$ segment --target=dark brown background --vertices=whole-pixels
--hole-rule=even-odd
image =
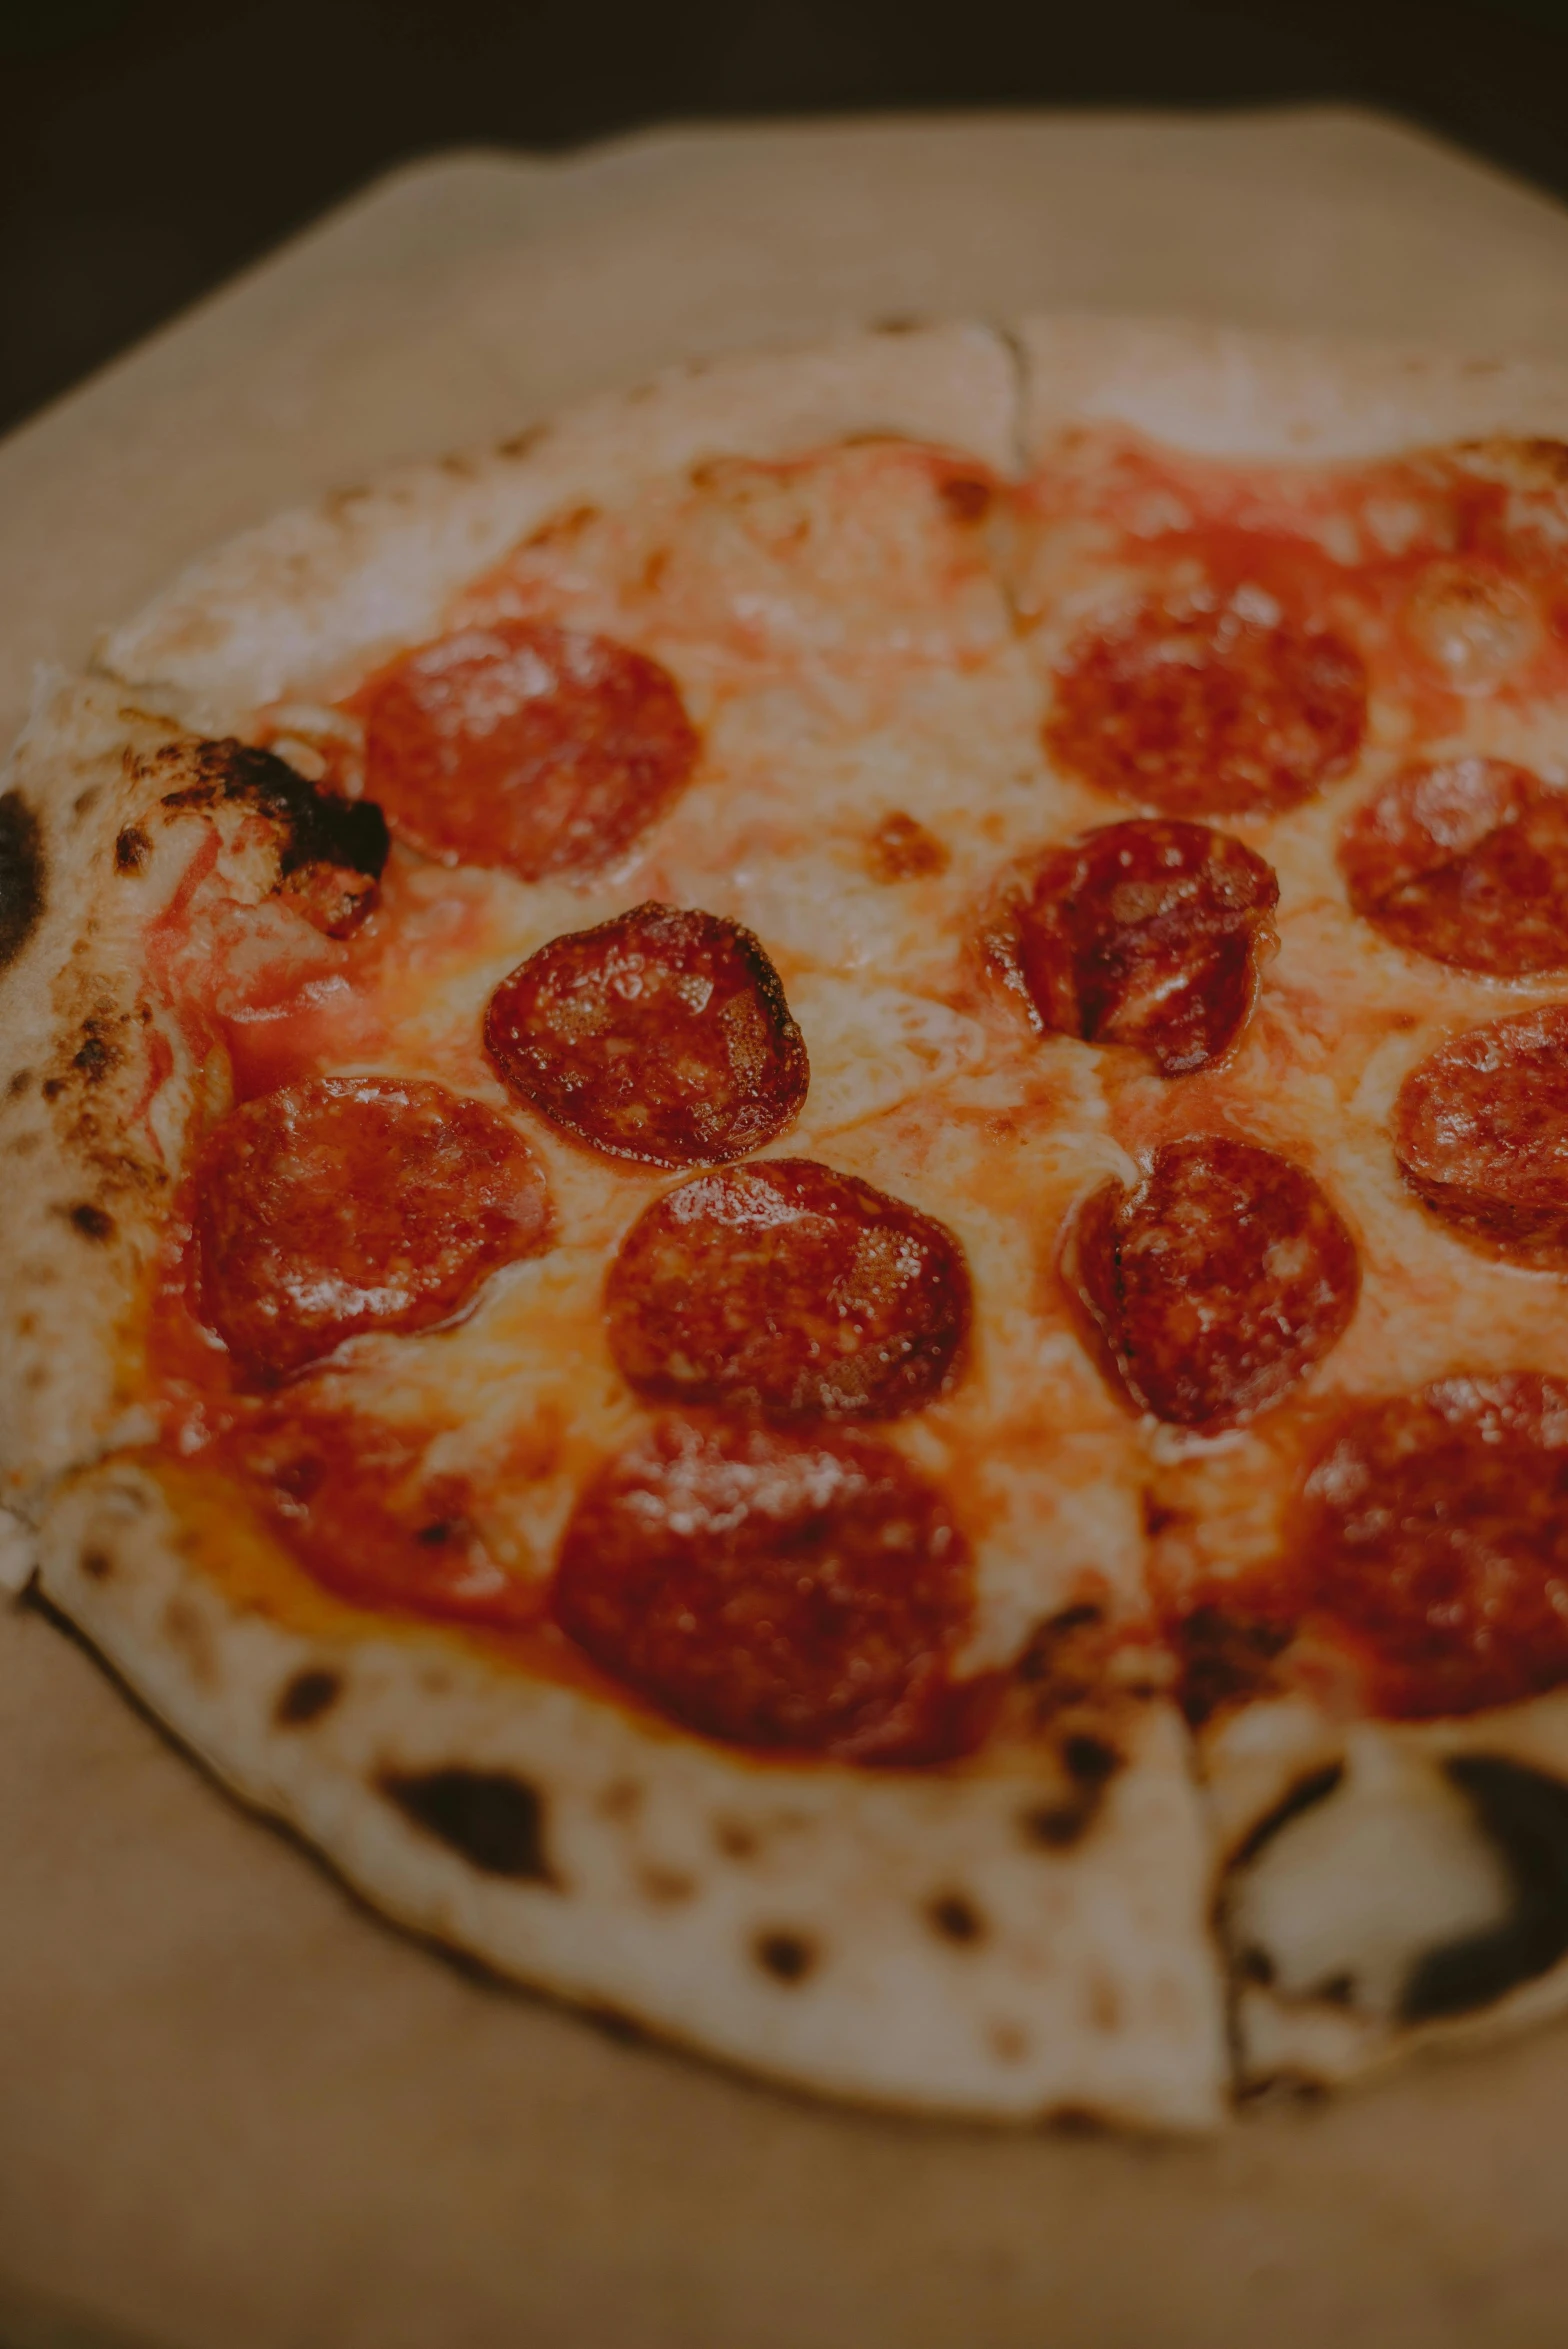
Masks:
[[[0,0],[0,426],[2,430],[380,169],[439,147],[467,141],[554,149],[662,120],[941,107],[1165,104],[1206,107],[1288,100],[1356,99],[1402,113],[1568,196],[1568,0],[1068,0],[437,0]]]

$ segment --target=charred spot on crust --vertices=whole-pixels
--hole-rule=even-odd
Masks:
[[[74,1203],[63,1210],[67,1220],[81,1236],[97,1243],[105,1243],[114,1236],[115,1226],[113,1218],[107,1211],[92,1203],[86,1201]]]
[[[1077,1792],[1061,1800],[1045,1801],[1028,1807],[1019,1814],[1019,1829],[1026,1842],[1051,1851],[1061,1852],[1072,1848],[1086,1833],[1100,1807],[1101,1791],[1097,1787]]]
[[[695,1896],[697,1889],[696,1881],[684,1871],[649,1865],[641,1871],[638,1880],[641,1890],[651,1903],[662,1906],[682,1904]]]
[[[120,1049],[105,1032],[108,1022],[90,1014],[82,1023],[82,1041],[69,1065],[90,1084],[97,1084],[118,1065],[122,1056]]]
[[[1414,2023],[1456,2015],[1495,2001],[1519,1985],[1545,1973],[1568,1952],[1568,1785],[1522,1764],[1496,1755],[1456,1754],[1444,1760],[1444,1773],[1469,1802],[1481,1830],[1502,1858],[1513,1886],[1513,1908],[1504,1923],[1425,1953],[1412,1970],[1400,1999],[1401,2020]]]
[[[1123,1755],[1107,1740],[1087,1732],[1066,1736],[1062,1746],[1062,1758],[1069,1775],[1080,1785],[1103,1788],[1122,1766]]]
[[[311,865],[335,866],[379,880],[389,852],[389,833],[381,809],[370,801],[354,801],[320,790],[274,753],[228,739],[197,744],[193,753],[199,780],[164,796],[161,804],[172,809],[203,809],[223,803],[245,803],[278,823],[284,836],[279,868],[284,879]]]
[[[816,1951],[811,1941],[802,1935],[788,1931],[774,1930],[759,1935],[753,1945],[757,1963],[781,1982],[792,1985],[804,1979],[816,1963]]]
[[[385,1772],[380,1779],[381,1791],[418,1827],[448,1845],[482,1873],[553,1886],[559,1882],[544,1850],[542,1800],[535,1786],[511,1773],[478,1771],[456,1766],[420,1773]]]
[[[1058,1750],[1067,1784],[1061,1795],[1031,1804],[1019,1816],[1019,1828],[1026,1842],[1053,1851],[1065,1851],[1077,1844],[1092,1826],[1103,1805],[1110,1784],[1124,1765],[1124,1756],[1109,1739],[1088,1729],[1077,1729],[1063,1736]]]
[[[42,916],[44,893],[44,864],[41,833],[36,815],[18,790],[10,790],[0,796],[0,971],[18,958]]]
[[[1335,1761],[1306,1774],[1298,1779],[1275,1808],[1253,1827],[1232,1856],[1231,1869],[1244,1867],[1252,1862],[1267,1843],[1288,1824],[1333,1794],[1343,1781],[1345,1774],[1344,1763]]]
[[[151,855],[151,842],[146,832],[139,825],[130,825],[123,828],[117,836],[114,853],[116,870],[122,874],[134,874],[143,870]]]
[[[1199,1728],[1226,1705],[1260,1696],[1276,1684],[1275,1662],[1291,1641],[1291,1628],[1277,1620],[1231,1613],[1210,1605],[1197,1608],[1175,1629],[1174,1641],[1180,1664],[1179,1702],[1190,1725]]]
[[[280,1691],[274,1711],[275,1721],[282,1726],[301,1726],[316,1720],[336,1703],[342,1691],[341,1678],[336,1672],[320,1668],[307,1668],[293,1675]]]
[[[938,1896],[927,1904],[926,1914],[933,1930],[942,1937],[960,1945],[971,1945],[984,1938],[987,1930],[985,1920],[973,1902],[964,1893],[953,1891]]]

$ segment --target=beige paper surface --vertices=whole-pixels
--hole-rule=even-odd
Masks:
[[[1568,2327],[1568,2030],[1419,2072],[1330,2108],[1260,2112],[1210,2146],[1162,2146],[900,2124],[799,2103],[482,1983],[377,1925],[299,1850],[216,1794],[56,1625],[29,1607],[0,1617],[0,2340],[46,2349],[151,2340],[164,2349],[1046,2349],[1357,2349],[1561,2342]],[[22,716],[36,663],[71,662],[188,554],[281,503],[389,461],[514,429],[553,404],[691,353],[812,336],[867,317],[1048,307],[1158,311],[1568,354],[1568,213],[1423,139],[1365,115],[1312,113],[1226,118],[1007,117],[662,134],[552,165],[475,154],[427,164],[382,186],[0,447],[0,731]]]

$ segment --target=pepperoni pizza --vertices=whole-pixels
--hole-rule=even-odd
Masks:
[[[291,1821],[388,1914],[519,1977],[793,2083],[921,2110],[1207,2126],[1236,2089],[1342,2078],[1409,2046],[1549,2011],[1568,1990],[1568,446],[1568,387],[1537,371],[1172,329],[1053,321],[884,331],[805,355],[724,362],[265,526],[198,565],[39,703],[0,798],[8,1162],[0,1455],[22,1568],[226,1782]]]

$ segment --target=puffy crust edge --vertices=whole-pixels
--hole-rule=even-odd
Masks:
[[[1067,2114],[1168,2131],[1208,2127],[1221,2117],[1225,2061],[1219,1989],[1202,1908],[1202,1832],[1178,1726],[1163,1704],[1140,1705],[1123,1730],[1127,1759],[1070,1850],[1019,1833],[1020,1817],[1061,1790],[1048,1748],[1003,1770],[890,1773],[756,1763],[555,1686],[527,1682],[439,1635],[352,1623],[342,1636],[301,1633],[233,1603],[198,1562],[198,1541],[147,1468],[122,1458],[66,1483],[41,1528],[41,1587],[188,1746],[245,1800],[295,1826],[352,1884],[400,1922],[523,1980],[790,2084],[889,2109],[1017,2122]]]
[[[114,897],[116,843],[155,796],[136,763],[182,741],[180,727],[134,702],[117,686],[54,683],[46,689],[0,780],[0,790],[26,811],[37,850],[37,902],[31,928],[0,985],[0,1162],[8,1184],[0,1234],[0,1500],[30,1514],[54,1476],[141,1428],[136,1400],[118,1390],[113,1338],[155,1245],[194,1101],[193,1072],[178,1033],[154,1016],[143,991],[139,940],[126,930],[130,906]],[[139,1115],[166,1054],[156,1120]]]
[[[638,388],[592,400],[489,451],[406,468],[378,482],[275,517],[194,563],[142,612],[108,633],[98,657],[108,673],[160,692],[193,726],[227,733],[254,708],[438,631],[448,599],[553,513],[627,492],[644,479],[725,455],[783,456],[857,433],[891,432],[955,447],[1005,472],[1015,456],[1016,368],[1005,342],[986,327],[961,323],[857,334],[818,349],[738,358],[671,371]]]
[[[1431,442],[1483,435],[1568,435],[1568,367],[1546,361],[1435,351],[1418,346],[1150,319],[1108,319],[1053,315],[1025,317],[1015,328],[1024,374],[1020,436],[1025,463],[1034,462],[1073,425],[1117,422],[1198,454],[1234,459],[1347,460],[1399,453]]]

